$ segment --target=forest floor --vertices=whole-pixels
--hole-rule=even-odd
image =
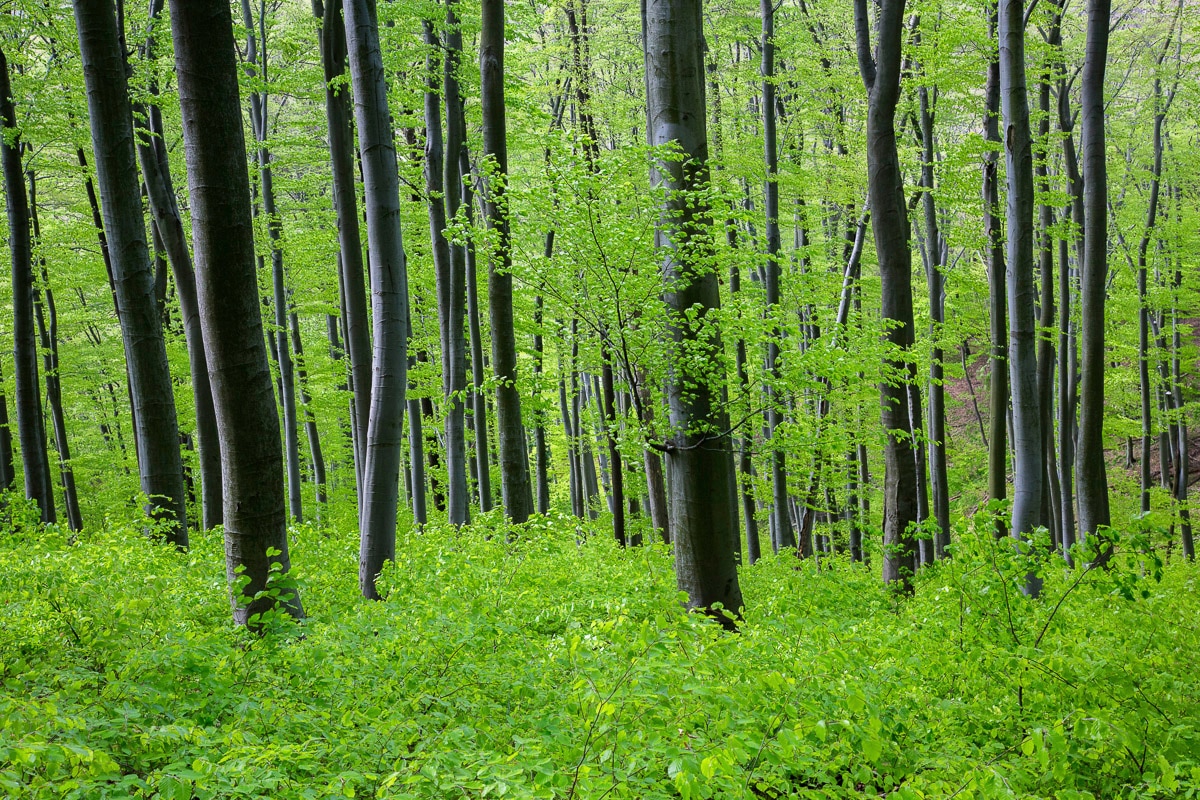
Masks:
[[[736,635],[679,605],[668,547],[617,549],[609,536],[556,515],[513,530],[491,516],[460,532],[437,526],[400,534],[398,563],[380,579],[386,601],[365,603],[356,596],[357,542],[352,532],[293,528],[294,574],[310,617],[301,624],[272,616],[260,637],[230,625],[220,535],[200,534],[186,555],[149,542],[134,519],[77,538],[16,522],[0,534],[0,788],[14,798],[280,798],[780,798],[785,797],[994,798],[1177,798],[1200,792],[1200,596],[1194,564],[1160,560],[1163,543],[1140,533],[1119,540],[1111,569],[1064,569],[1058,559],[1033,560],[968,528],[958,532],[953,559],[921,572],[914,598],[899,600],[881,587],[876,569],[828,557],[820,565],[771,556],[741,571],[747,610]],[[1019,591],[1030,568],[1045,576],[1044,598],[1032,601]]]

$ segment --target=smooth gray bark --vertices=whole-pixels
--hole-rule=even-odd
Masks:
[[[385,562],[394,559],[403,420],[407,379],[407,346],[408,314],[406,261],[401,238],[399,188],[396,149],[387,96],[386,79],[373,0],[348,0],[343,8],[365,194],[373,312],[374,348],[371,397],[366,442],[360,522],[360,589],[365,598],[378,599],[374,583]]]
[[[253,597],[264,589],[271,573],[286,574],[289,569],[281,438],[264,336],[256,275],[250,192],[230,6],[225,0],[171,0],[170,7],[188,175],[199,308],[220,437],[224,491],[224,527],[227,579],[234,586],[242,573],[249,582],[231,597],[235,623],[255,625],[254,616],[282,604],[294,617],[304,615],[298,594],[293,588],[287,598]]]
[[[735,624],[731,617],[715,613],[718,603],[727,613],[739,614],[743,604],[737,573],[737,508],[728,415],[723,405],[724,368],[698,370],[695,364],[720,365],[722,348],[715,320],[707,313],[720,308],[717,276],[706,263],[712,248],[712,224],[706,202],[695,192],[708,184],[708,140],[706,124],[701,0],[642,0],[642,21],[647,93],[647,132],[650,145],[677,147],[684,160],[657,160],[652,175],[653,184],[665,191],[661,220],[654,241],[663,257],[664,295],[669,314],[671,335],[676,352],[668,371],[669,442],[665,448],[670,485],[670,516],[678,587],[687,594],[689,606],[706,610],[729,628]]]
[[[517,387],[517,352],[512,303],[512,256],[506,194],[508,173],[504,70],[505,25],[503,0],[483,0],[479,50],[483,125],[483,155],[489,165],[484,202],[487,227],[495,238],[488,260],[488,297],[493,369],[496,382],[496,418],[501,474],[501,493],[506,516],[515,523],[525,522],[533,511],[527,452],[521,414],[521,399]]]
[[[467,352],[464,325],[467,303],[466,290],[466,245],[459,240],[449,244],[449,261],[447,311],[445,348],[446,377],[444,387],[450,400],[446,416],[446,429],[450,482],[448,503],[453,514],[461,491],[462,522],[469,519],[470,488],[467,484],[468,456],[466,441]],[[466,148],[463,106],[458,77],[462,52],[462,37],[456,13],[456,2],[447,2],[443,58],[443,89],[445,101],[446,132],[444,160],[441,178],[445,219],[456,220],[463,204],[463,176],[460,162]],[[461,489],[455,485],[460,476],[462,482]]]
[[[110,247],[115,292],[121,311],[119,319],[125,344],[138,447],[140,483],[154,517],[166,521],[165,537],[180,548],[187,547],[186,500],[178,425],[171,378],[155,293],[155,279],[149,256],[136,159],[132,114],[116,11],[112,0],[75,0],[74,9],[88,99],[91,133],[105,229]]]
[[[871,220],[882,283],[882,316],[891,323],[885,339],[899,353],[886,356],[885,368],[909,383],[915,378],[913,366],[905,363],[905,352],[912,347],[914,334],[908,214],[904,198],[895,131],[895,115],[901,79],[901,55],[905,0],[881,0],[876,23],[876,45],[873,57],[866,0],[854,0],[858,63],[868,95],[867,146],[869,191],[873,208]],[[904,592],[912,591],[916,543],[910,527],[917,519],[916,496],[917,488],[907,385],[892,379],[881,384],[882,423],[887,435],[885,450],[884,525],[884,582],[897,584]]]
[[[999,133],[1000,95],[1000,79],[999,62],[998,58],[989,60],[985,90],[984,138],[990,144],[983,163],[982,192],[984,224],[987,241],[987,260],[989,288],[991,349],[989,365],[990,375],[989,411],[990,427],[988,482],[990,501],[1004,501],[1007,495],[1008,443],[1006,422],[1009,398],[1008,349],[1008,328],[1005,283],[1005,265],[1004,242],[999,212],[999,150],[1003,147]],[[996,34],[997,14],[994,7],[990,10],[989,29]],[[999,538],[1006,534],[1004,523],[997,517],[994,533]]]
[[[1110,26],[1111,0],[1088,0],[1088,13],[1085,60],[1081,77],[1081,133],[1084,219],[1083,223],[1084,252],[1080,272],[1081,296],[1081,352],[1080,413],[1077,461],[1077,490],[1079,506],[1079,527],[1083,537],[1093,537],[1099,528],[1110,526],[1109,500],[1103,441],[1105,351],[1104,346],[1105,295],[1108,272],[1107,187],[1107,169],[1105,145],[1104,84]]]
[[[1025,60],[1023,0],[1000,0],[998,19],[1001,108],[1003,117],[1007,184],[1007,299],[1010,337],[1009,370],[1012,395],[1014,462],[1012,535],[1025,538],[1044,522],[1041,516],[1045,468],[1037,374],[1037,332],[1034,314],[1036,299],[1033,250],[1034,228],[1034,197],[1032,145]],[[1041,583],[1032,577],[1026,584],[1027,593],[1037,596]]]

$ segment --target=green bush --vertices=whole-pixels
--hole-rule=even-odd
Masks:
[[[401,534],[397,560],[379,581],[385,602],[369,603],[356,597],[357,543],[351,535],[306,526],[292,530],[293,573],[311,617],[299,625],[282,615],[259,638],[231,626],[220,533],[198,534],[186,555],[148,541],[138,520],[120,521],[78,539],[22,522],[0,534],[0,787],[13,797],[272,798],[641,798],[934,797],[1177,798],[1200,794],[1197,586],[1192,564],[1161,561],[1150,533],[1118,541],[1111,570],[1077,568],[963,531],[952,560],[921,573],[916,598],[900,602],[882,588],[874,571],[836,558],[801,564],[788,554],[742,570],[747,612],[737,635],[680,606],[668,548],[659,545],[623,550],[569,518],[541,518],[514,530],[490,517],[461,532],[435,525]],[[1031,567],[1044,573],[1045,595],[1035,602],[1019,592]]]

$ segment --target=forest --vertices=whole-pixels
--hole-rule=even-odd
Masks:
[[[1194,0],[170,0],[0,0],[0,149],[11,282],[0,289],[0,789],[11,798],[897,798],[1200,798],[1200,593],[1189,507],[1200,468],[1200,270],[1200,8]]]

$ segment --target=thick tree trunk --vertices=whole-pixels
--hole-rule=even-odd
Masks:
[[[385,562],[394,559],[402,432],[407,379],[407,343],[408,315],[406,262],[401,237],[397,158],[373,0],[349,0],[344,5],[345,25],[365,192],[373,308],[374,351],[371,398],[365,454],[360,529],[360,588],[365,598],[378,599],[374,582]]]
[[[666,447],[670,487],[670,510],[678,587],[688,595],[688,606],[705,609],[730,628],[734,619],[716,612],[716,605],[735,615],[743,608],[735,555],[738,528],[728,416],[722,405],[724,382],[722,374],[699,374],[696,364],[719,364],[722,345],[712,315],[720,306],[717,275],[703,266],[712,247],[712,227],[706,201],[696,193],[708,184],[708,140],[706,127],[701,0],[642,0],[642,23],[646,73],[648,142],[653,146],[675,145],[685,160],[658,161],[653,172],[653,184],[668,190],[655,240],[664,258],[664,291],[676,353],[669,368],[668,397],[671,436]]]
[[[488,296],[493,368],[496,380],[496,416],[501,472],[501,492],[506,516],[513,522],[523,523],[533,511],[527,452],[521,414],[521,401],[517,386],[517,352],[512,303],[512,261],[509,220],[505,196],[508,171],[504,77],[505,18],[503,0],[483,0],[480,51],[481,95],[484,157],[490,164],[484,203],[487,226],[496,238],[488,259]]]
[[[295,617],[304,614],[295,589],[288,598],[253,597],[264,590],[271,573],[286,574],[290,566],[286,528],[280,432],[264,339],[256,274],[250,194],[230,8],[225,0],[171,0],[170,7],[188,173],[199,307],[217,417],[223,465],[225,543],[227,578],[233,587],[243,572],[248,581],[232,598],[235,623],[255,625],[255,616],[282,603]]]
[[[134,143],[132,113],[126,80],[125,63],[113,0],[76,0],[74,7],[90,113],[92,140],[106,232],[110,246],[115,290],[121,313],[119,317],[126,350],[138,448],[140,486],[150,502],[153,516],[167,522],[164,531],[168,540],[182,548],[187,546],[186,502],[178,425],[169,366],[155,294],[155,279],[149,258]]]
[[[914,331],[911,278],[911,251],[908,240],[909,229],[897,148],[894,120],[901,77],[901,45],[904,23],[904,0],[881,0],[876,28],[877,44],[872,57],[866,0],[854,0],[858,58],[863,80],[869,94],[867,130],[868,182],[873,211],[871,219],[882,282],[882,316],[891,323],[886,336],[889,345],[900,352],[888,355],[884,368],[896,374],[881,385],[882,422],[887,434],[885,451],[884,582],[898,584],[904,592],[911,591],[915,562],[915,542],[909,527],[916,519],[916,480],[908,400],[905,382],[912,382],[914,369],[906,361],[906,351],[912,347]]]
[[[1034,315],[1036,300],[1033,263],[1034,211],[1033,157],[1024,51],[1024,0],[999,0],[1000,90],[1003,118],[1008,198],[1006,211],[1008,272],[1007,297],[1010,337],[1009,368],[1012,399],[1015,457],[1013,490],[1012,535],[1025,538],[1044,522],[1041,516],[1045,463],[1038,392],[1037,355],[1037,331]],[[1040,581],[1032,574],[1026,581],[1026,593],[1036,596],[1040,591]]]
[[[1080,269],[1082,334],[1079,437],[1077,459],[1077,483],[1080,533],[1088,538],[1111,523],[1103,439],[1105,350],[1104,345],[1104,309],[1107,274],[1107,182],[1104,105],[1104,79],[1108,47],[1111,0],[1089,0],[1086,53],[1081,79],[1081,141],[1083,157],[1084,254]]]

